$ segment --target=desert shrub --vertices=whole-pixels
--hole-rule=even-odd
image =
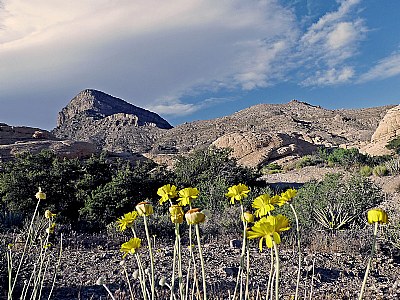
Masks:
[[[388,175],[389,172],[388,171],[385,165],[378,165],[373,168],[373,173],[375,176],[379,176],[380,177]]]
[[[271,163],[267,165],[262,167],[260,170],[260,173],[264,175],[269,174],[273,174],[282,172],[282,166],[276,163]]]
[[[362,166],[360,169],[360,175],[366,177],[367,177],[371,176],[373,171],[372,167],[368,166]]]
[[[134,163],[120,161],[112,162],[108,160],[104,154],[93,156],[87,160],[69,159],[60,159],[52,151],[44,151],[38,154],[24,153],[11,162],[3,164],[0,174],[0,195],[3,205],[2,219],[4,224],[10,224],[10,219],[4,217],[20,215],[22,219],[31,213],[35,206],[34,193],[40,185],[47,194],[47,199],[42,203],[44,209],[49,209],[57,213],[57,222],[67,224],[72,224],[73,229],[94,230],[100,230],[126,210],[132,210],[135,204],[141,201],[153,198],[156,194],[157,188],[164,183],[163,179],[166,175],[163,169],[155,169],[155,163],[140,162]]]
[[[200,190],[200,195],[196,202],[199,206],[213,210],[219,209],[229,205],[224,196],[227,191],[228,187],[234,184],[241,183],[251,185],[255,181],[256,175],[254,171],[248,168],[242,167],[238,165],[236,160],[230,157],[231,150],[227,149],[222,149],[211,148],[207,149],[196,150],[187,156],[179,156],[173,171],[175,176],[175,183],[179,188],[188,187],[196,187]]]
[[[394,150],[395,153],[400,154],[400,137],[397,137],[389,141],[387,145],[386,144],[386,148],[391,149],[389,150]]]
[[[389,159],[384,164],[388,171],[391,175],[396,175],[400,174],[400,158],[396,157]]]
[[[324,162],[324,160],[317,154],[314,154],[310,155],[306,155],[301,157],[295,164],[295,168],[300,169],[307,166],[315,166],[320,164]]]
[[[365,164],[367,160],[368,160],[366,155],[359,153],[358,149],[353,148],[351,149],[336,148],[332,152],[328,154],[327,159],[328,164],[334,165],[338,165],[342,166],[346,168],[354,166],[354,165]]]
[[[293,203],[298,215],[301,227],[305,232],[316,229],[329,230],[333,231],[343,229],[362,226],[365,222],[363,213],[368,209],[375,206],[382,201],[382,194],[381,189],[374,184],[367,178],[357,175],[346,178],[341,174],[328,174],[322,181],[318,182],[313,181],[306,184],[300,189]],[[293,219],[292,213],[286,205],[279,210],[283,210],[284,214],[288,215]],[[323,224],[319,215],[323,215],[326,218],[327,224]],[[341,224],[343,220],[347,222]]]

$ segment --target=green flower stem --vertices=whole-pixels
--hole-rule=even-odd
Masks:
[[[300,281],[301,272],[302,258],[301,240],[300,237],[300,230],[298,217],[296,211],[294,207],[290,202],[289,204],[290,206],[294,215],[296,223],[297,244],[298,250],[298,268],[296,285],[295,298],[294,300],[298,300],[298,296]]]
[[[123,268],[126,278],[128,284],[129,292],[130,290],[131,299],[134,300],[134,298],[131,284],[130,282],[128,273],[125,265],[124,264]]]
[[[364,277],[361,289],[358,300],[362,300],[369,272],[371,264],[375,251],[376,245],[376,241],[378,229],[378,222],[375,222],[375,224],[373,236],[373,240],[371,254],[369,259],[368,262]]]
[[[197,293],[199,293],[198,290],[197,277],[197,273],[196,260],[194,256],[193,248],[192,235],[192,226],[193,225],[189,224],[189,248],[190,254],[193,264],[193,280],[192,299],[194,296],[194,292],[197,286]],[[189,281],[190,268],[190,264],[189,262],[188,270],[187,275],[188,273],[188,279]],[[188,292],[186,294],[186,298],[184,299],[188,299]],[[189,290],[189,286],[187,283],[187,291]]]
[[[116,300],[115,299],[112,293],[104,283],[103,286],[106,290],[110,296],[112,300]]]
[[[248,299],[249,297],[249,281],[250,263],[250,252],[248,242],[246,245],[247,260],[246,258],[246,277],[245,294],[245,299]]]
[[[60,247],[59,254],[53,277],[53,279],[51,289],[48,296],[48,300],[50,300],[55,285],[56,277],[61,261],[63,246],[63,236],[61,232],[60,239]]]
[[[175,273],[176,259],[178,248],[178,244],[177,237],[176,235],[175,239],[173,255],[172,275],[171,278],[171,289],[170,300],[172,300],[173,299],[174,291]],[[175,236],[176,234],[176,223],[175,225]]]
[[[241,217],[243,224],[243,236],[241,254],[240,258],[240,262],[237,279],[234,292],[233,299],[237,299],[236,298],[237,289],[240,283],[240,293],[239,291],[240,296],[240,300],[244,299],[243,298],[242,274],[243,273],[244,265],[244,260],[246,249],[246,234],[247,224],[244,220],[244,210],[242,202],[241,205]]]
[[[275,262],[275,270],[276,274],[275,279],[275,299],[278,300],[279,300],[279,285],[280,267],[280,263],[278,249],[276,244],[274,240],[273,242],[273,246],[274,248],[276,261]]]
[[[143,219],[144,217],[144,223],[145,227],[146,235],[148,242],[149,251],[151,272],[151,299],[154,300],[155,298],[155,291],[154,272],[154,260],[152,250],[151,241],[149,233],[147,221],[147,218],[144,214]]]
[[[12,298],[12,294],[16,284],[20,270],[24,260],[28,244],[31,234],[35,217],[37,213],[40,202],[40,200],[38,200],[32,217],[28,231],[28,234],[25,242],[24,247],[20,261],[18,265],[17,271],[16,271],[14,280],[11,288],[8,293],[8,300],[11,300]]]
[[[138,253],[135,253],[135,257],[137,262],[139,272],[139,276],[140,280],[139,280],[142,291],[143,299],[146,300],[147,300],[146,289],[146,277],[144,276],[144,272],[140,257]],[[137,238],[137,235],[135,231],[134,227],[131,227],[132,232],[134,237]]]
[[[180,225],[178,224],[176,224],[176,234],[177,242],[178,260],[178,275],[179,285],[180,295],[181,299],[183,299],[184,293],[183,274],[182,271],[182,263],[181,244],[180,233],[179,229]]]
[[[196,224],[196,231],[199,254],[201,265],[202,274],[203,288],[203,299],[206,300],[207,300],[206,283],[206,279],[204,263],[204,258],[203,258],[201,245],[200,236],[199,226],[200,225]]]
[[[139,273],[139,280],[142,292],[143,299],[146,300],[148,299],[146,291],[146,279],[144,274],[143,267],[141,262],[140,257],[138,253],[135,254],[135,259],[136,257]]]
[[[273,250],[274,249],[270,248],[270,270],[268,279],[267,290],[266,299],[269,299],[270,288],[272,283],[273,272],[274,258]]]

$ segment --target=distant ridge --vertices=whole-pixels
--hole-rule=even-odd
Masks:
[[[82,115],[98,120],[112,115],[121,113],[136,116],[137,118],[136,126],[153,126],[164,129],[169,129],[173,127],[164,119],[157,114],[131,104],[123,100],[97,90],[90,89],[86,89],[73,98],[66,107],[64,107],[58,115],[57,127],[61,127],[65,123],[81,114]]]

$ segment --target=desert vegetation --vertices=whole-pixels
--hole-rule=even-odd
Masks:
[[[394,157],[373,158],[351,149],[321,150],[314,154],[302,157],[290,167],[271,164],[259,171],[239,166],[228,149],[210,149],[196,150],[187,156],[178,157],[174,168],[170,169],[147,162],[110,161],[104,154],[85,160],[61,159],[47,151],[36,154],[22,154],[11,163],[2,163],[0,167],[1,233],[3,237],[1,261],[3,266],[0,283],[6,299],[61,299],[59,274],[71,249],[83,253],[101,248],[104,253],[113,253],[113,260],[91,262],[95,277],[89,285],[93,288],[80,296],[95,299],[261,299],[391,299],[399,292],[398,287],[389,291],[389,281],[383,289],[369,288],[369,273],[382,272],[373,260],[391,260],[391,264],[381,264],[388,270],[396,269],[399,263],[397,253],[400,247],[400,221],[398,211],[383,207],[386,194],[372,181],[370,177],[396,174],[398,159]],[[298,189],[276,187],[258,179],[261,174],[285,173],[294,168],[302,168],[313,165],[329,168],[341,166],[343,172],[327,175],[319,181],[308,182]],[[340,288],[324,289],[323,270],[336,269],[331,263],[333,253],[341,253],[346,261],[357,259],[360,264],[346,271],[350,279],[344,283],[330,278]],[[234,251],[229,265],[213,265],[214,256],[228,256],[225,251]],[[225,276],[212,274],[223,268]],[[113,276],[107,275],[109,269],[118,270]]]

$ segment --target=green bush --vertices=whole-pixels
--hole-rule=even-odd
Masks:
[[[89,159],[82,161],[75,159],[60,159],[53,153],[49,151],[44,151],[38,154],[32,154],[24,153],[11,162],[3,164],[0,174],[0,197],[3,203],[3,210],[1,219],[6,226],[13,220],[6,216],[19,216],[23,218],[33,212],[36,202],[35,195],[40,185],[47,195],[47,199],[41,203],[40,209],[49,209],[57,214],[57,219],[59,223],[71,224],[74,229],[91,230],[105,229],[106,224],[113,221],[122,214],[133,209],[138,202],[154,198],[158,187],[164,184],[166,174],[163,169],[155,169],[155,163],[139,162],[134,164],[124,161],[110,162],[105,155],[93,156]]]
[[[385,165],[378,165],[373,168],[373,173],[375,176],[379,176],[380,177],[388,175],[389,173]]]
[[[400,154],[400,137],[397,137],[389,141],[387,145],[386,144],[386,148],[391,149],[389,150],[394,150],[394,151],[396,154]]]
[[[271,163],[267,165],[262,167],[260,171],[260,173],[264,175],[269,174],[273,174],[282,172],[282,166],[276,163]]]
[[[351,167],[355,165],[365,164],[368,160],[367,155],[366,155],[359,153],[358,149],[353,148],[349,149],[337,148],[332,151],[332,152],[328,154],[327,159],[328,164],[334,165],[338,165],[342,166],[346,168]]]
[[[302,157],[295,163],[295,167],[296,169],[300,169],[307,166],[315,166],[320,164],[324,162],[324,161],[320,156],[316,154],[311,154],[313,155],[306,155]]]
[[[357,175],[346,178],[341,174],[329,174],[320,182],[310,182],[304,185],[299,191],[293,203],[298,215],[302,229],[307,232],[311,230],[320,229],[339,230],[354,227],[359,227],[365,224],[363,213],[368,209],[375,206],[383,200],[381,189],[374,184],[367,178]],[[293,217],[292,213],[286,205],[281,208],[286,215]],[[328,226],[324,226],[321,220],[321,215],[326,217]],[[348,220],[340,226],[341,220]]]
[[[400,158],[396,157],[394,158],[392,158],[384,163],[384,164],[388,171],[391,175],[399,175],[400,173]]]
[[[373,171],[372,167],[368,166],[362,166],[360,169],[360,175],[366,177],[368,177],[372,175]]]
[[[200,195],[196,202],[200,207],[212,210],[217,210],[229,205],[224,195],[227,191],[229,186],[240,183],[251,185],[255,182],[256,174],[253,170],[238,165],[235,159],[230,157],[231,150],[227,149],[221,149],[212,148],[208,149],[203,149],[194,151],[187,156],[179,156],[174,168],[175,182],[178,188],[191,187],[196,187],[200,190]]]

